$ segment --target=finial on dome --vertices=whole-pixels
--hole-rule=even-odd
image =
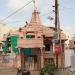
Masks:
[[[34,5],[34,10],[37,10],[36,4],[35,0],[32,0]]]

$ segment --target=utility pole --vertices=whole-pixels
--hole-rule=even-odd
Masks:
[[[55,0],[55,31],[57,38],[58,42],[54,44],[57,45],[60,47],[61,57],[61,68],[63,68],[63,59],[62,50],[61,37],[61,32],[59,19],[59,15],[58,4],[58,0]],[[59,60],[58,62],[59,58],[59,53],[56,53],[56,65],[58,69],[58,64]]]
[[[55,0],[55,29],[56,33],[58,29],[57,25],[58,27],[58,0]]]
[[[55,33],[57,33],[56,36],[58,36],[58,0],[55,0]],[[56,66],[58,69],[58,54],[55,54],[56,58]],[[58,37],[57,38],[58,40]],[[55,44],[56,46],[56,43]]]

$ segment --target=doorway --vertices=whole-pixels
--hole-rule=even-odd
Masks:
[[[25,69],[28,70],[37,70],[37,55],[32,55],[28,56],[25,56]]]

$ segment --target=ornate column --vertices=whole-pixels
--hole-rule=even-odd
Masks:
[[[41,62],[40,67],[43,68],[44,64],[44,57],[43,52],[43,48],[41,46],[40,51],[40,64]]]
[[[24,71],[25,64],[24,63],[24,57],[23,50],[20,50],[21,56],[21,71]]]

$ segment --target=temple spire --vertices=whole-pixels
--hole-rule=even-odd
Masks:
[[[36,4],[35,0],[32,0],[34,5],[34,10],[37,10]]]
[[[41,13],[36,10],[34,10],[32,14],[31,23],[35,23],[40,24],[40,17],[39,14]]]
[[[40,25],[40,15],[39,17],[40,12],[38,12],[36,5],[36,4],[35,0],[33,0],[34,5],[34,9],[32,15],[30,23],[35,23],[32,25],[36,24],[35,25],[37,24]]]

